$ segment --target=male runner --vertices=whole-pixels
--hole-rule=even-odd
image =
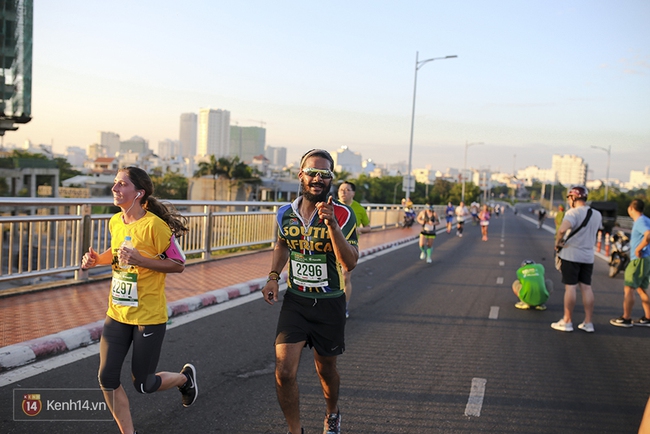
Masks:
[[[315,149],[306,153],[301,160],[299,177],[302,193],[294,202],[280,208],[277,215],[278,239],[273,253],[272,270],[263,291],[266,302],[272,305],[278,301],[278,280],[283,267],[289,261],[287,289],[278,321],[275,344],[276,362],[275,375],[277,396],[291,434],[302,434],[299,404],[299,390],[297,380],[297,373],[302,350],[307,345],[314,348],[313,354],[316,368],[324,395],[327,409],[324,425],[324,434],[340,434],[341,415],[338,406],[340,378],[336,366],[337,356],[344,352],[345,304],[342,270],[350,271],[357,265],[358,255],[356,221],[354,214],[350,208],[334,200],[328,195],[332,182],[333,159],[327,151]]]

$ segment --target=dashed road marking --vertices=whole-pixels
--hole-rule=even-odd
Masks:
[[[490,319],[494,319],[494,320],[498,319],[499,311],[499,307],[497,306],[491,306],[489,316],[488,318]]]
[[[505,255],[505,251],[500,251],[500,255]]]
[[[471,385],[470,393],[466,407],[465,412],[465,416],[470,416],[479,417],[481,412],[484,397],[485,393],[485,389],[487,380],[482,378],[473,378]]]
[[[499,266],[504,266],[505,264],[505,262],[503,261],[499,261]]]
[[[503,284],[504,280],[504,278],[502,277],[497,277],[496,284]]]

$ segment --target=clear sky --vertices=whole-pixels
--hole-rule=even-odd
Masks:
[[[313,146],[333,150],[343,145],[380,163],[407,161],[416,50],[422,59],[455,55],[459,58],[431,61],[419,69],[412,167],[462,168],[465,143],[484,142],[468,149],[468,167],[487,167],[508,172],[531,165],[550,168],[552,154],[575,154],[587,160],[593,178],[605,178],[607,154],[591,146],[612,147],[611,176],[627,182],[630,170],[643,170],[650,162],[650,2],[646,0],[532,0],[312,1],[114,0],[110,1],[34,0],[33,121],[5,135],[5,143],[52,143],[57,153],[69,146],[84,147],[97,141],[97,131],[116,131],[123,140],[139,134],[156,150],[159,139],[178,139],[180,114],[208,107],[230,110],[232,122],[244,126],[266,124],[268,146],[287,146],[291,161]]]

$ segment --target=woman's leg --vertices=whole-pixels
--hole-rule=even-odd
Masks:
[[[104,394],[105,400],[122,434],[132,434],[134,429],[127,396],[120,382],[121,368],[132,341],[132,329],[136,327],[118,322],[110,318],[106,318],[100,342],[100,353],[99,382]]]

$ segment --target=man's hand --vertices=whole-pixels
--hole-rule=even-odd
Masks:
[[[315,205],[318,212],[319,217],[330,229],[334,229],[338,227],[338,222],[335,217],[334,212],[334,206],[332,202],[332,196],[329,196],[327,202],[319,202]]]
[[[262,290],[263,297],[266,302],[271,305],[274,305],[275,302],[278,302],[279,288],[279,283],[277,280],[271,279],[266,284]]]

